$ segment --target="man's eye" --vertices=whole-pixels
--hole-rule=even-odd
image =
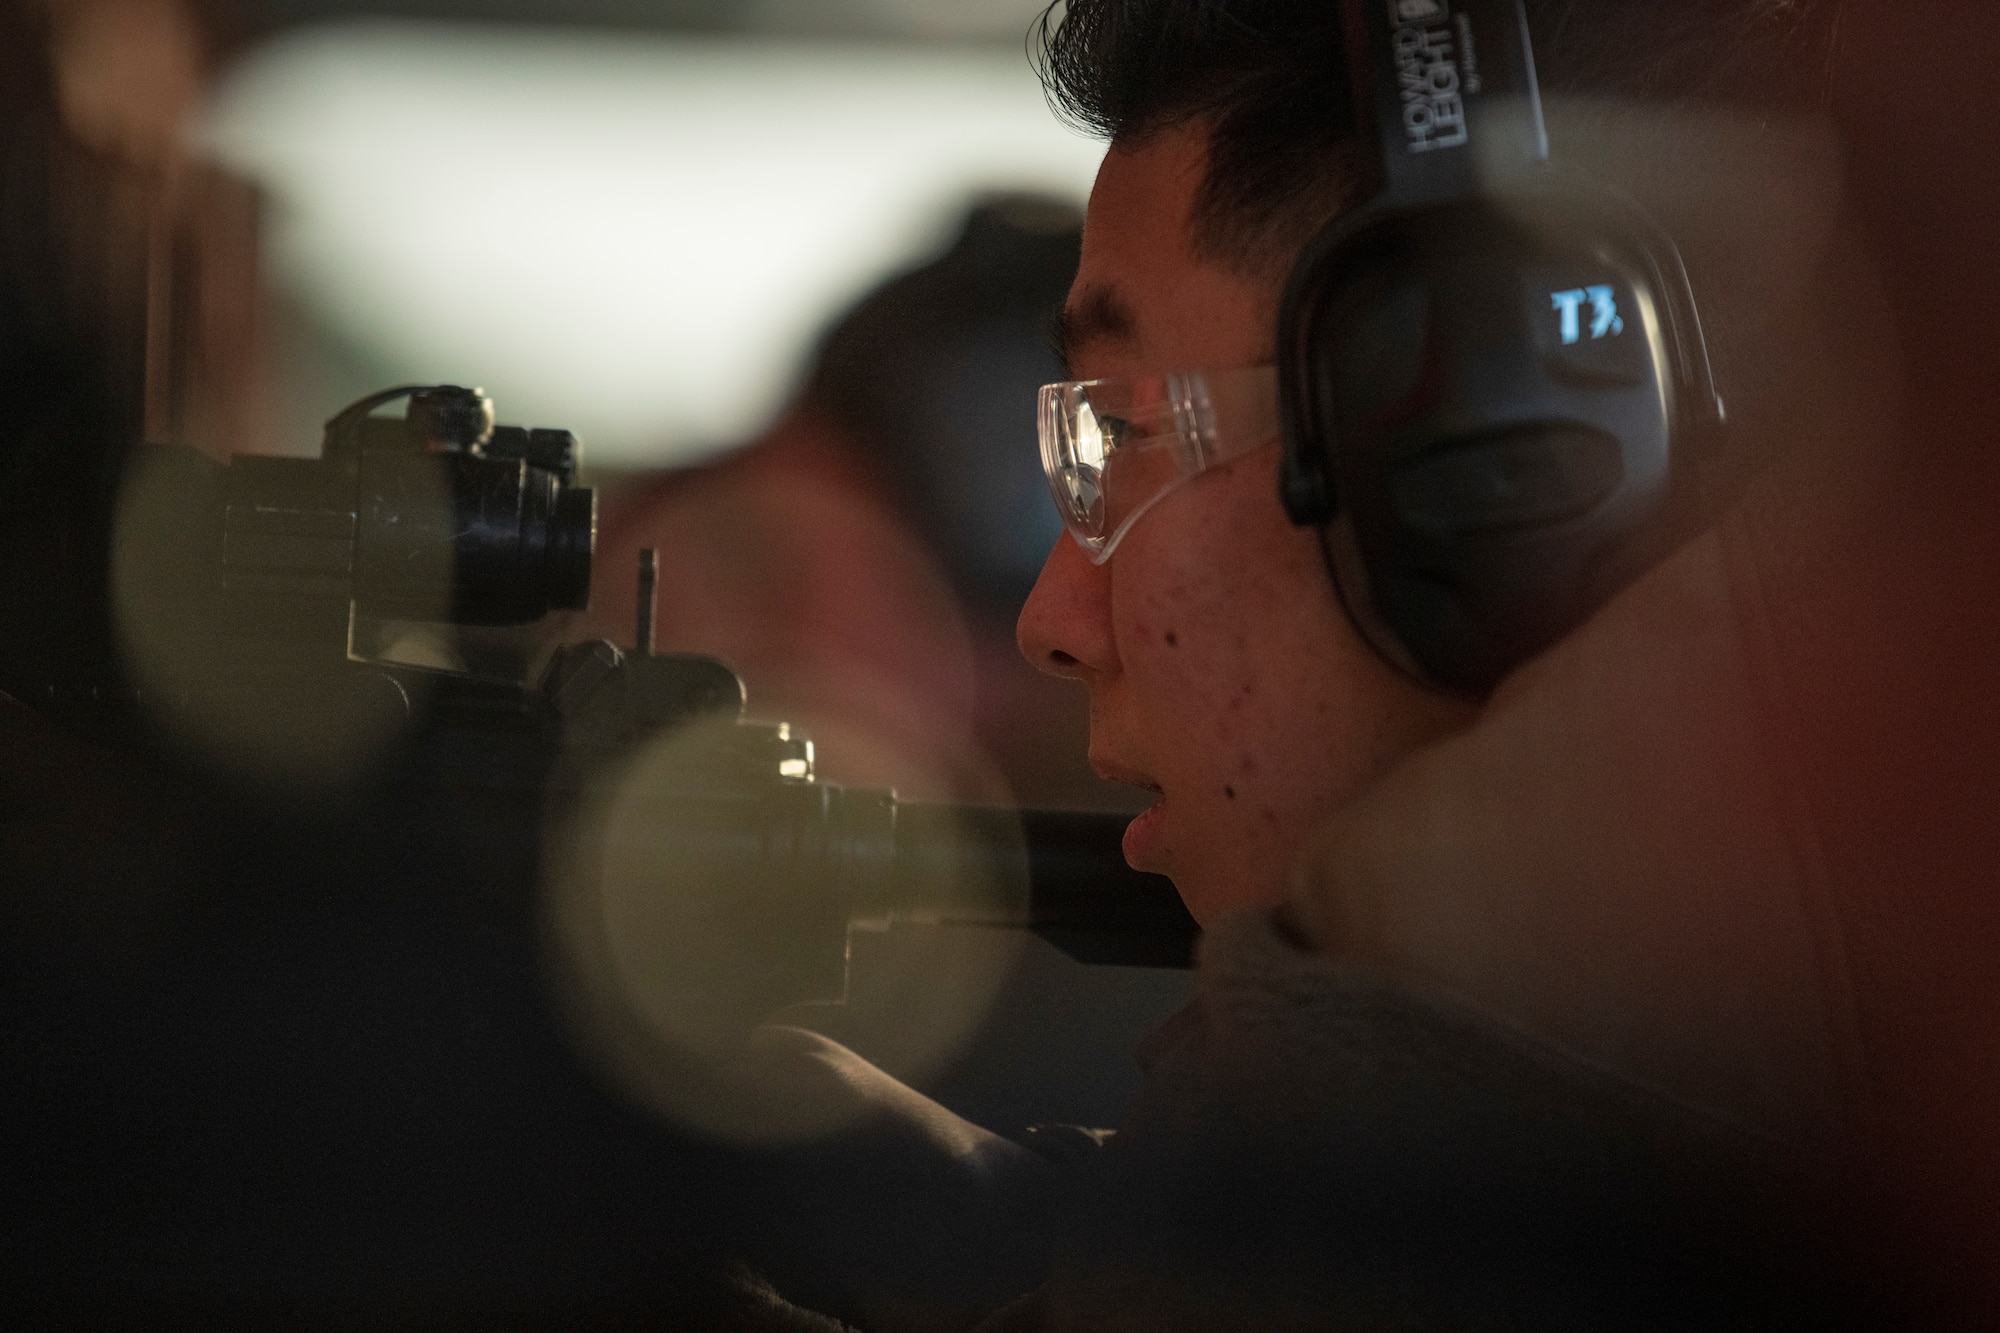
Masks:
[[[1132,423],[1125,419],[1111,416],[1099,416],[1098,421],[1104,454],[1108,455],[1123,446],[1132,436]]]

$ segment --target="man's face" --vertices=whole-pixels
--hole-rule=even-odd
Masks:
[[[1398,757],[1469,717],[1469,706],[1410,683],[1370,652],[1345,616],[1325,570],[1315,531],[1291,526],[1278,500],[1277,441],[1195,477],[1161,500],[1126,536],[1107,563],[1097,567],[1067,535],[1058,541],[1020,618],[1021,651],[1040,669],[1081,680],[1091,692],[1091,763],[1106,778],[1154,789],[1162,798],[1127,830],[1124,852],[1135,868],[1170,874],[1196,918],[1205,923],[1233,908],[1276,903],[1283,895],[1293,856],[1310,830]],[[1249,278],[1194,254],[1188,219],[1205,163],[1206,132],[1189,127],[1111,149],[1100,170],[1087,211],[1080,269],[1066,306],[1064,335],[1073,375],[1080,379],[1253,366],[1271,360],[1279,281]]]

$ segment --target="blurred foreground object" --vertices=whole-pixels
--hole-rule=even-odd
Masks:
[[[1812,279],[1788,298],[1811,318],[1760,356],[1764,383],[1818,385],[1828,406],[1753,423],[1766,465],[1713,528],[1639,582],[1574,637],[1504,686],[1480,726],[1404,768],[1328,828],[1293,920],[1327,954],[1410,970],[1599,1065],[1730,1117],[1813,1154],[1844,1187],[1836,1217],[1856,1272],[1875,1282],[1904,1327],[1978,1327],[2000,1300],[2000,1005],[2000,696],[1993,688],[2000,651],[2000,471],[1992,445],[2000,339],[1980,312],[2000,301],[2000,129],[1991,70],[2000,59],[2000,15],[1984,4],[1932,1],[1847,7],[1833,105],[1841,134],[1839,235]],[[1944,136],[1912,90],[1935,85],[1966,89]],[[1796,230],[1777,246],[1744,248],[1796,260]]]

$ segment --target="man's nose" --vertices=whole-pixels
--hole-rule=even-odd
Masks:
[[[1035,668],[1051,674],[1079,679],[1115,672],[1118,662],[1111,619],[1110,566],[1093,564],[1076,542],[1067,535],[1058,538],[1022,610],[1017,626],[1017,643],[1024,656]]]

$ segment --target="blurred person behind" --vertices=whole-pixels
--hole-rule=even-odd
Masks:
[[[997,196],[972,206],[948,252],[870,292],[826,333],[799,394],[764,435],[713,463],[639,480],[611,499],[601,527],[592,616],[603,634],[630,643],[639,549],[658,550],[657,649],[718,655],[745,680],[752,715],[795,722],[815,741],[819,775],[830,781],[896,788],[905,797],[1070,806],[1117,804],[1118,794],[1091,776],[1080,759],[1085,722],[1079,700],[1019,660],[1011,625],[1059,528],[1031,448],[1034,391],[1057,371],[1045,330],[1077,267],[1079,216],[1070,205],[1036,196]]]

